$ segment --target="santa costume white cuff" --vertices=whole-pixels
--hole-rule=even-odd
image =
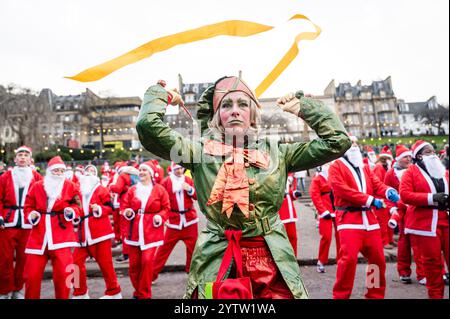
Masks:
[[[190,187],[190,188],[187,192],[188,195],[192,197],[194,194],[195,193],[195,189],[192,187]]]
[[[28,220],[31,225],[36,226],[39,222],[41,218],[41,214],[40,213],[36,211],[32,211],[28,216]],[[37,218],[33,221],[32,215],[35,214],[37,215]]]
[[[97,204],[98,210],[99,211],[93,211],[93,216],[96,218],[100,218],[102,215],[102,207],[98,205]]]
[[[328,211],[326,211],[319,215],[321,216],[318,217],[323,218],[327,216],[332,214],[327,210]]]
[[[124,218],[130,221],[131,220],[135,218],[136,214],[132,209],[128,209],[124,211],[123,214]],[[130,211],[133,213],[129,216],[127,215],[127,211],[128,212]]]
[[[396,207],[392,207],[389,212],[390,212],[390,216],[391,215],[397,212],[398,210],[398,208]]]
[[[160,227],[162,224],[162,217],[159,215],[155,215],[153,218],[153,223],[154,227]]]
[[[395,219],[391,219],[388,221],[388,225],[391,229],[395,229],[397,226],[397,221]]]
[[[75,218],[75,213],[74,209],[70,207],[66,207],[64,210],[64,217],[67,222],[72,222]]]

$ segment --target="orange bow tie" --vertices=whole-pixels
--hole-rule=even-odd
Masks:
[[[257,150],[238,148],[219,142],[213,140],[209,140],[204,143],[204,153],[216,156],[230,156],[221,167],[218,173],[207,204],[209,206],[222,201],[222,213],[225,213],[229,219],[236,204],[247,219],[249,216],[249,180],[246,174],[245,167],[245,162],[255,167],[266,169],[269,167],[270,158],[267,153],[263,153]]]

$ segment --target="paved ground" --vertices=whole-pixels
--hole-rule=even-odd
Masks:
[[[334,265],[335,251],[334,241],[330,250],[330,264],[327,268],[327,274],[320,274],[316,272],[317,252],[320,239],[314,217],[314,211],[309,205],[309,200],[294,203],[300,218],[297,224],[298,234],[298,239],[299,262],[301,266],[303,277],[311,298],[326,299],[331,298],[331,293],[335,277],[336,266]],[[185,245],[180,242],[176,246],[156,284],[153,289],[154,298],[163,299],[181,298],[184,292],[187,275],[183,272],[185,260]],[[388,262],[386,276],[388,284],[386,298],[401,299],[405,298],[412,299],[418,299],[427,298],[426,288],[415,282],[411,285],[399,284],[396,269],[396,249],[384,252]],[[88,262],[87,266],[89,279],[88,283],[93,298],[98,298],[103,294],[104,284],[96,262]],[[116,269],[123,292],[124,298],[131,298],[133,290],[128,275],[128,264],[115,264]],[[364,276],[365,264],[360,264],[355,282],[353,298],[361,298],[364,294]],[[53,289],[51,283],[51,268],[48,264],[46,271],[42,294],[42,298],[53,298]],[[201,230],[205,225],[205,218],[201,216],[199,226]],[[113,254],[118,255],[120,251],[115,250]]]
[[[333,286],[335,277],[336,265],[328,266],[326,274],[318,274],[314,266],[302,266],[301,269],[305,284],[309,292],[310,298],[317,299],[331,299]],[[396,263],[388,263],[386,275],[387,279],[386,299],[427,299],[427,292],[425,287],[420,285],[414,280],[412,284],[408,285],[397,282]],[[183,297],[187,275],[183,272],[167,272],[160,275],[157,282],[153,286],[153,298],[158,299],[178,299]],[[365,276],[364,274],[366,265],[360,263],[357,269],[352,298],[358,299],[363,298],[365,291]],[[98,298],[104,294],[104,283],[102,278],[98,277],[89,278],[88,283],[91,298]],[[134,291],[128,276],[119,275],[119,280],[124,298],[131,298]],[[41,298],[54,298],[53,286],[50,280],[44,280]],[[448,289],[446,289],[446,298],[449,299]]]

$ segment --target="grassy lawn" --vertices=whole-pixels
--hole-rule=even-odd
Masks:
[[[442,149],[446,143],[447,145],[449,141],[449,136],[442,135],[444,136],[416,136],[408,137],[410,136],[396,137],[369,138],[360,138],[359,141],[361,144],[375,146],[382,146],[386,144],[390,145],[390,146],[399,144],[403,144],[409,147],[413,144],[419,139],[427,141],[436,146],[438,150]]]

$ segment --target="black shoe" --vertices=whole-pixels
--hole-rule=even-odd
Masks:
[[[449,286],[449,273],[446,273],[444,276],[444,281],[445,285]]]
[[[129,259],[128,255],[122,255],[117,258],[115,260],[116,263],[128,263]]]
[[[400,276],[400,282],[406,284],[411,284],[412,282],[412,280],[410,276]]]

